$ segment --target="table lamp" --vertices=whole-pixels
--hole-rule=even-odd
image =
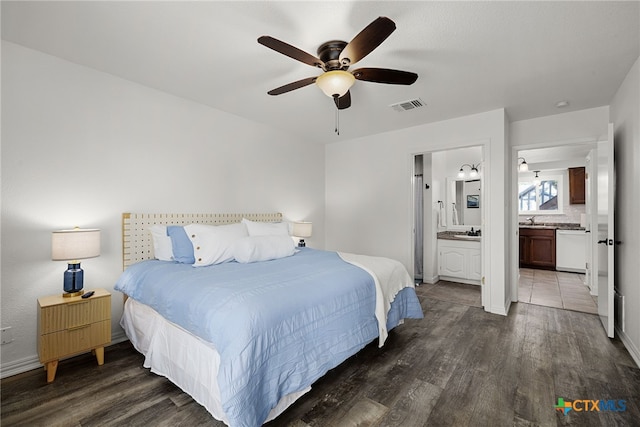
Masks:
[[[83,271],[80,267],[80,260],[89,258],[98,257],[100,254],[100,229],[85,229],[75,228],[70,230],[60,230],[52,232],[52,260],[57,261],[67,261],[68,265],[68,269],[64,272],[64,290],[63,297],[69,297],[78,296],[83,294]]]
[[[311,237],[312,233],[312,222],[294,222],[293,225],[292,236],[300,238],[298,245],[298,247],[304,247],[306,246],[304,238]]]

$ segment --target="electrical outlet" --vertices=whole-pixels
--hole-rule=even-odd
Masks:
[[[0,328],[1,342],[2,345],[7,344],[13,341],[13,335],[11,327]]]

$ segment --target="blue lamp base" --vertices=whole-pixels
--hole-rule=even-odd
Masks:
[[[64,273],[64,286],[63,288],[64,292],[63,297],[73,297],[82,295],[84,293],[83,288],[83,271],[80,266],[79,262],[75,263],[68,263],[68,269]]]

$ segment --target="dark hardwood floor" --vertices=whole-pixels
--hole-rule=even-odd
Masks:
[[[514,304],[508,317],[490,314],[477,307],[428,297],[428,287],[417,287],[426,318],[409,321],[392,332],[384,348],[380,349],[373,343],[319,380],[310,391],[268,426],[564,426],[638,426],[640,418],[640,371],[619,340],[607,339],[596,315],[526,304]],[[126,342],[106,348],[104,365],[99,367],[90,354],[62,361],[54,383],[47,385],[44,371],[36,370],[1,380],[1,426],[221,426],[198,404],[167,380],[151,373],[142,367],[143,358]],[[570,412],[565,416],[554,408],[559,398],[566,400],[625,400],[626,411]]]

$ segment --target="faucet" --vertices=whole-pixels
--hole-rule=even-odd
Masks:
[[[467,232],[467,235],[470,236],[479,236],[481,235],[481,231],[480,229],[474,230],[473,226],[470,231]]]
[[[532,226],[533,225],[535,224],[535,216],[530,216],[532,217],[527,218],[527,222],[528,220]]]

